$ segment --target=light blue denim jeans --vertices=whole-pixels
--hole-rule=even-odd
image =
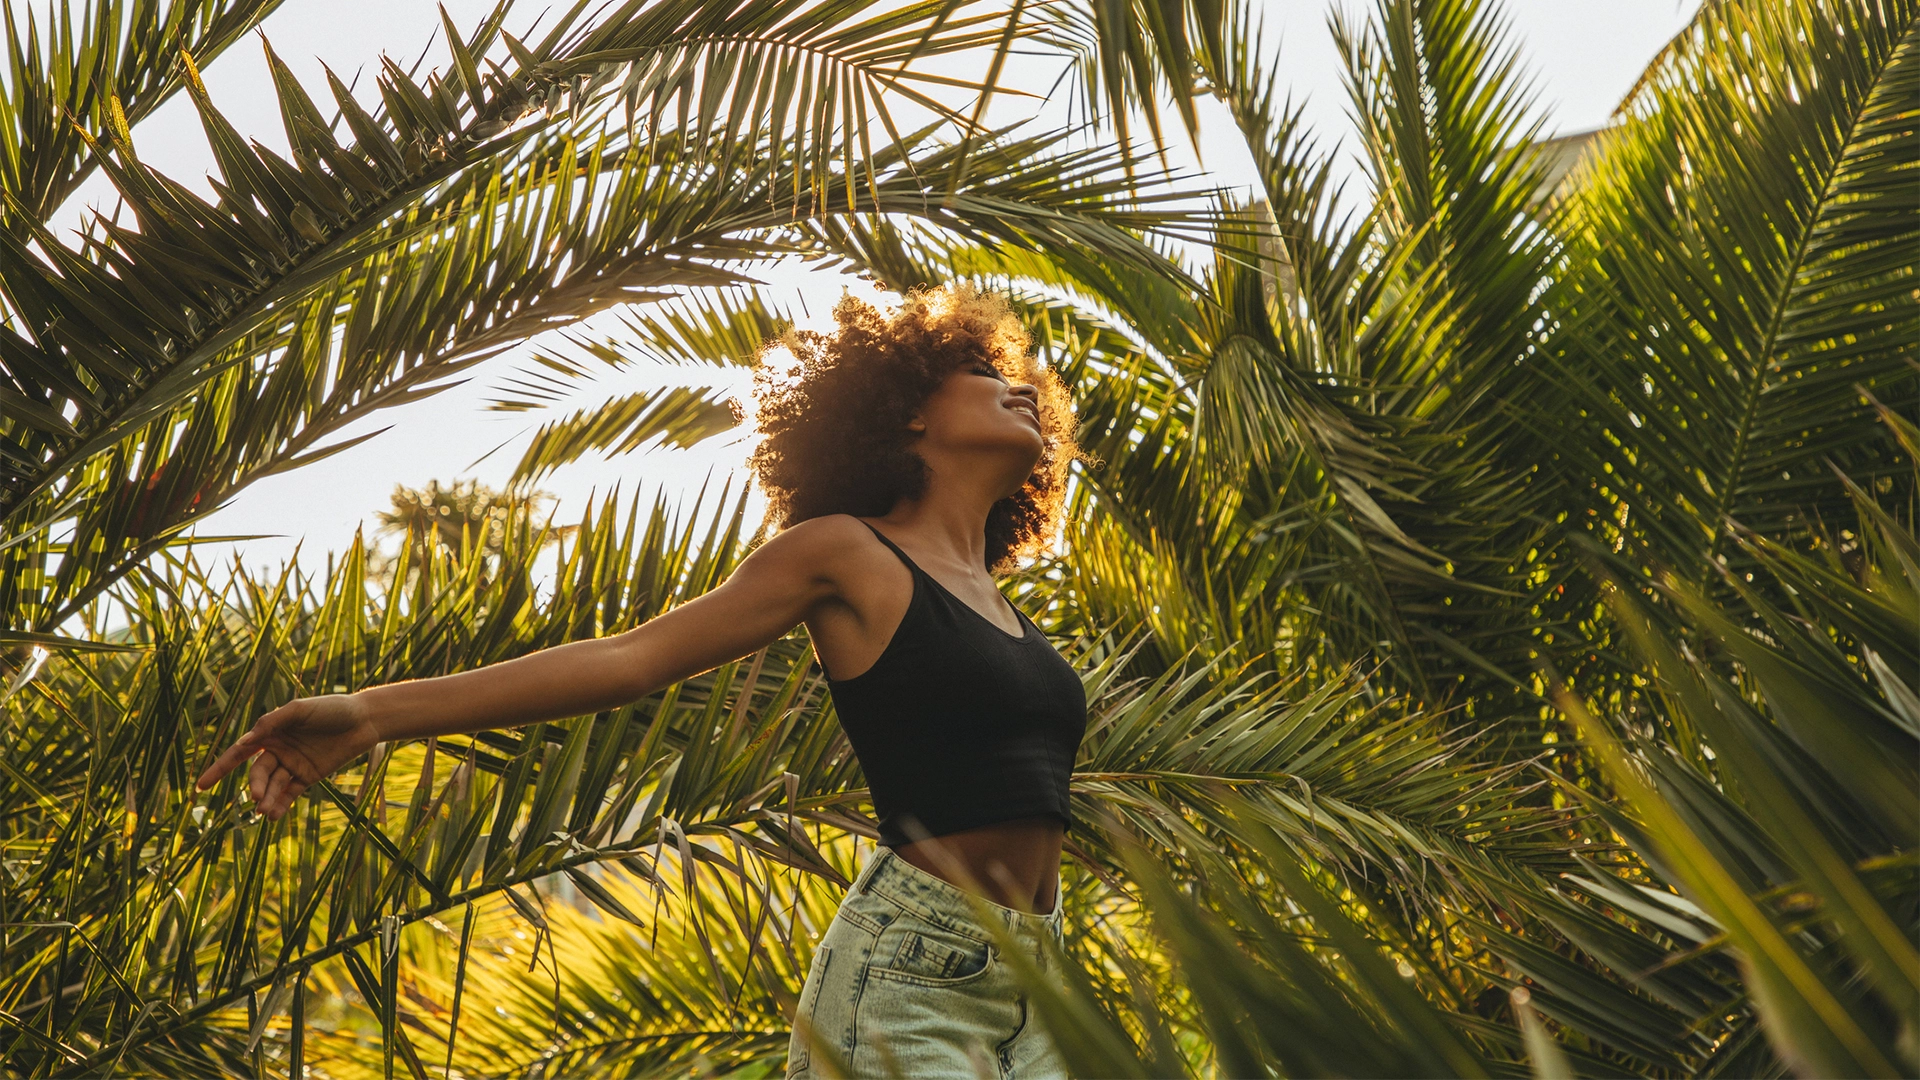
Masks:
[[[870,855],[815,949],[799,1000],[786,1077],[832,1076],[830,1057],[815,1053],[803,1030],[809,1025],[857,1077],[892,1077],[1021,1080],[1067,1077],[1064,1062],[963,890],[899,858],[891,848],[879,847]],[[1042,943],[1046,935],[1061,943],[1062,905],[1057,882],[1054,909],[1044,916],[986,902],[1043,970],[1052,963]]]

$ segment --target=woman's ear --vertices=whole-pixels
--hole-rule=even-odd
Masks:
[[[920,413],[916,412],[911,417],[906,426],[909,431],[917,433],[924,433],[926,429],[926,422]]]

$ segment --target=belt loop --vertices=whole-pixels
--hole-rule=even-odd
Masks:
[[[891,853],[891,849],[884,846],[877,846],[856,879],[853,892],[858,895],[865,895],[869,884],[879,865],[882,858]]]

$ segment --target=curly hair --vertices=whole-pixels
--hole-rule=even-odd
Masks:
[[[929,468],[913,446],[920,435],[907,429],[911,417],[952,371],[985,357],[1013,382],[1029,382],[1036,387],[1045,450],[1021,490],[993,504],[986,525],[985,563],[991,572],[1011,571],[1017,558],[1042,553],[1060,524],[1070,463],[1080,455],[1069,393],[1061,379],[1031,354],[1031,339],[1003,297],[965,283],[909,292],[900,307],[888,314],[848,294],[834,307],[835,333],[792,331],[762,348],[754,375],[755,423],[761,438],[748,463],[767,493],[770,522],[780,529],[834,512],[871,517],[887,515],[899,500],[920,497],[929,479]],[[798,366],[784,370],[770,360],[783,346]]]

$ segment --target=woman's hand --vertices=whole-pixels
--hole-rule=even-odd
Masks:
[[[352,695],[337,694],[297,699],[262,716],[250,730],[216,759],[200,776],[196,785],[201,791],[211,787],[249,757],[253,757],[248,786],[258,812],[274,820],[281,818],[304,789],[368,750],[383,739],[364,702]]]

